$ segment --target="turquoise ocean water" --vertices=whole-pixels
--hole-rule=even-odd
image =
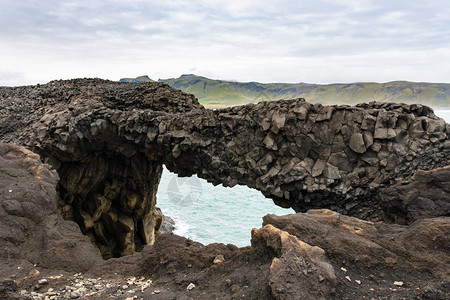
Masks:
[[[243,186],[236,186],[232,188],[220,186],[214,186],[206,181],[195,176],[188,178],[181,178],[164,168],[157,196],[157,206],[161,208],[162,212],[175,220],[176,228],[174,233],[205,244],[217,242],[226,244],[230,243],[241,247],[250,245],[251,228],[261,228],[263,216],[269,213],[280,215],[294,213],[293,209],[284,209],[275,205],[272,200],[264,197],[259,191]]]
[[[161,208],[163,213],[173,218],[176,224],[175,234],[187,237],[193,240],[206,244],[217,242],[234,244],[241,247],[250,245],[251,228],[261,228],[263,216],[269,213],[279,215],[294,213],[293,209],[284,209],[275,205],[272,200],[264,197],[259,191],[243,186],[236,186],[232,188],[228,188],[221,186],[215,186],[195,176],[187,178],[180,178],[175,174],[164,169],[157,195],[157,206]],[[445,119],[450,124],[450,108],[447,109],[435,109],[435,114]]]

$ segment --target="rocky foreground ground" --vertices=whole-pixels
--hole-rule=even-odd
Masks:
[[[191,97],[160,84],[138,85],[119,84],[97,80],[57,81],[44,86],[0,89],[1,140],[0,147],[0,299],[450,299],[450,205],[449,126],[433,115],[429,107],[373,104],[356,108],[312,106],[302,101],[279,102],[213,112],[206,111]],[[162,162],[185,176],[197,171],[213,182],[234,182],[259,186],[279,204],[290,205],[301,211],[314,207],[337,209],[314,209],[281,217],[267,214],[260,229],[253,229],[250,248],[219,244],[204,245],[172,234],[158,234],[163,219],[155,208],[155,196]],[[236,147],[243,155],[221,149],[224,142],[240,141],[249,132],[256,134],[248,143]],[[331,159],[330,153],[349,158],[347,165]],[[266,113],[260,118],[252,115],[252,109]],[[323,129],[332,127],[332,141]],[[192,155],[192,162],[182,158]],[[268,180],[263,186],[261,176]]]

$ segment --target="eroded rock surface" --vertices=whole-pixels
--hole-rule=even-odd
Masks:
[[[0,143],[0,298],[13,299],[44,299],[54,297],[61,299],[131,299],[135,296],[146,299],[299,299],[359,299],[365,298],[388,299],[448,299],[450,291],[448,266],[450,262],[450,219],[444,217],[419,220],[408,226],[365,221],[327,210],[317,210],[281,217],[269,215],[264,218],[264,227],[252,230],[252,247],[238,248],[234,245],[212,244],[207,246],[172,234],[161,234],[154,244],[131,256],[102,260],[100,253],[79,230],[75,223],[63,220],[57,212],[57,174],[39,160],[38,156],[22,147]]]
[[[105,258],[118,257],[131,254],[141,249],[144,245],[152,244],[163,222],[164,217],[155,210],[157,189],[162,171],[161,164],[147,159],[141,152],[129,158],[121,156],[97,155],[86,162],[64,163],[58,171],[64,175],[59,182],[58,190],[59,194],[59,206],[63,217],[68,220],[74,220],[79,224],[82,232],[86,235],[97,245]]]
[[[60,197],[59,208],[65,217],[76,221],[85,233],[98,245],[105,257],[117,256],[133,253],[147,243],[152,243],[163,218],[154,211],[156,189],[163,165],[182,176],[197,175],[215,184],[230,186],[241,184],[257,189],[281,206],[303,211],[313,208],[329,208],[344,214],[372,220],[401,220],[392,215],[397,211],[380,201],[379,190],[393,184],[398,180],[409,180],[420,169],[433,169],[450,164],[450,126],[434,115],[430,108],[420,105],[373,103],[351,106],[325,106],[307,103],[303,99],[267,102],[213,111],[204,109],[192,95],[188,95],[160,83],[133,84],[117,83],[95,79],[79,79],[67,81],[57,81],[41,86],[11,88],[0,88],[1,114],[0,132],[3,140],[18,142],[42,154],[57,170],[61,179],[58,189]]]
[[[345,216],[329,210],[311,210],[305,213],[282,216],[268,215],[264,217],[263,226],[271,225],[294,236],[310,245],[319,247],[325,251],[327,257],[333,266],[339,283],[336,294],[347,299],[358,299],[358,289],[367,290],[365,296],[386,295],[390,299],[394,298],[444,299],[450,295],[450,273],[448,267],[450,263],[450,217],[431,218],[419,220],[408,226],[365,221],[356,218]],[[433,298],[432,289],[439,291]]]
[[[358,268],[375,268],[382,267],[408,270],[427,271],[449,275],[447,266],[450,262],[450,218],[443,217],[419,220],[407,226],[366,221],[351,217],[345,216],[329,210],[311,210],[306,213],[282,216],[268,215],[263,218],[263,225],[270,225],[287,232],[310,244],[323,248],[336,262],[345,261]],[[443,251],[448,254],[442,255]]]
[[[400,224],[409,224],[416,220],[421,219],[442,216],[450,216],[450,166],[428,171],[419,170],[410,181],[401,181],[392,186],[381,189],[380,194],[381,205],[385,211],[385,215],[388,222],[394,222]]]
[[[58,212],[56,187],[59,175],[47,165],[42,164],[37,154],[16,145],[0,143],[0,267],[2,275],[6,273],[15,274],[26,274],[35,266],[51,269],[71,271],[85,271],[102,261],[98,251],[92,244],[86,236],[82,235],[76,223],[65,221]]]
[[[328,299],[335,295],[337,282],[333,267],[326,258],[324,250],[315,246],[313,247],[299,240],[295,237],[285,231],[280,230],[269,224],[260,229],[253,229],[252,234],[252,246],[260,251],[274,253],[276,257],[271,262],[268,280],[272,295],[277,299]]]

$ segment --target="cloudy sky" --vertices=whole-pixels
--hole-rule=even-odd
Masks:
[[[153,79],[177,77],[184,73],[193,73],[213,78],[243,81],[324,83],[366,81],[384,82],[395,80],[450,82],[450,4],[448,0],[308,0],[296,1],[276,0],[200,1],[190,0],[138,0],[130,1],[102,0],[76,1],[54,0],[39,1],[31,0],[0,0],[0,85],[15,85],[44,83],[54,79],[82,77],[99,77],[115,80],[147,74]]]

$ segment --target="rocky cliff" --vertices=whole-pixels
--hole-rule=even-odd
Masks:
[[[39,153],[57,169],[60,176],[58,185],[59,209],[64,219],[76,221],[84,234],[88,236],[98,246],[105,258],[131,254],[148,244],[152,244],[164,218],[155,209],[156,193],[162,170],[162,162],[155,159],[150,152],[135,151],[136,145],[132,145],[118,137],[104,119],[99,118],[98,125],[86,123],[86,116],[95,117],[99,111],[108,112],[116,111],[118,116],[123,112],[125,116],[130,116],[137,112],[151,112],[157,114],[184,113],[193,109],[202,109],[194,97],[170,88],[160,82],[150,86],[133,86],[93,79],[52,82],[46,85],[32,87],[0,88],[0,95],[2,103],[0,131],[3,141],[20,143]],[[63,154],[65,150],[56,150],[59,154],[43,151],[40,144],[40,138],[49,138],[47,134],[61,136],[66,134],[57,128],[41,130],[42,122],[54,125],[54,120],[67,129],[73,129],[74,123],[86,129],[86,137],[79,136],[80,142],[79,146],[89,148],[73,150],[78,142],[68,141],[67,145],[59,144],[63,148],[69,145],[72,149]],[[81,156],[73,155],[72,150],[85,152]],[[99,133],[103,138],[96,139]]]
[[[409,223],[422,216],[402,211],[390,202],[380,199],[380,191],[400,180],[410,180],[418,169],[433,169],[450,164],[450,126],[434,115],[430,108],[418,105],[372,103],[353,106],[331,106],[313,105],[301,99],[261,103],[213,111],[204,109],[194,97],[173,89],[162,83],[130,84],[105,81],[97,79],[82,79],[67,81],[57,81],[41,86],[0,89],[2,120],[0,126],[3,141],[20,143],[39,153],[57,170],[60,177],[58,187],[60,211],[66,219],[76,221],[84,232],[101,250],[105,257],[121,256],[133,253],[154,242],[154,237],[162,223],[162,216],[155,211],[155,197],[163,164],[183,177],[195,174],[215,184],[230,186],[241,184],[257,189],[283,207],[290,207],[299,212],[314,208],[329,208],[344,214],[370,220],[398,221]],[[428,217],[448,214],[448,207],[437,199],[429,199],[438,208],[429,212]]]
[[[204,246],[188,239],[170,234],[161,234],[153,246],[147,246],[134,255],[102,260],[100,253],[79,230],[75,223],[63,220],[57,212],[57,199],[56,188],[58,176],[49,166],[41,163],[37,155],[19,146],[0,143],[0,261],[0,299],[134,299],[210,299],[361,299],[365,298],[388,299],[448,299],[450,288],[448,281],[450,222],[443,217],[418,220],[408,226],[365,221],[327,210],[317,210],[280,217],[272,215],[264,217],[263,227],[252,231],[252,247],[238,248],[232,245],[214,244]]]
[[[53,297],[100,299],[111,297],[127,298],[134,296],[159,299],[249,298],[266,299],[360,299],[364,297],[438,299],[448,299],[450,171],[450,127],[427,107],[419,105],[369,103],[353,107],[312,105],[301,99],[263,103],[214,111],[204,109],[194,97],[173,89],[163,83],[131,84],[92,79],[78,79],[28,87],[0,88],[0,138],[0,159],[0,299],[23,299]],[[155,240],[164,218],[154,206],[163,164],[184,177],[195,174],[215,184],[233,185],[243,184],[257,189],[280,205],[293,208],[300,213],[284,217],[266,216],[262,228],[252,230],[252,247],[238,248],[232,245],[215,244],[206,246],[169,234],[162,234]]]

